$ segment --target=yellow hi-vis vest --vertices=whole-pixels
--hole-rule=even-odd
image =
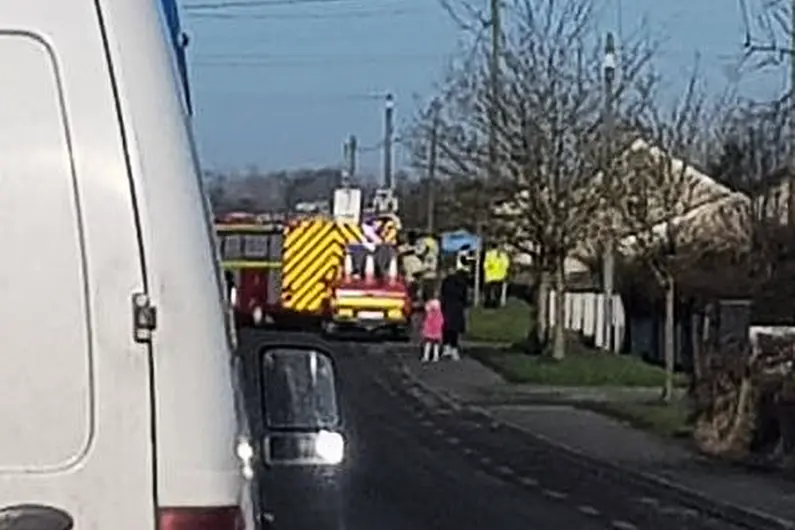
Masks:
[[[506,281],[510,261],[506,252],[496,249],[491,249],[486,252],[484,259],[484,283],[501,282]]]

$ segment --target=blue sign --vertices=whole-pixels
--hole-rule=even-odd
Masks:
[[[449,253],[455,253],[467,247],[471,249],[475,249],[480,247],[480,242],[477,236],[464,230],[457,230],[459,231],[448,232],[441,234],[441,238],[440,245],[442,252]]]

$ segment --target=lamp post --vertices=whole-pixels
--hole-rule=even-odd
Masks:
[[[603,66],[605,96],[604,123],[604,161],[603,172],[605,188],[608,194],[608,207],[612,209],[614,205],[612,145],[614,134],[614,95],[613,91],[616,72],[616,58],[614,37],[612,33],[607,33]],[[607,350],[612,351],[616,350],[618,345],[614,343],[613,330],[613,301],[615,266],[615,243],[612,222],[613,211],[607,213],[610,225],[607,229],[607,235],[603,261],[604,318],[604,343]]]

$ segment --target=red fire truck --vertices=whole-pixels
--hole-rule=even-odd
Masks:
[[[258,325],[264,322],[267,316],[272,314],[280,307],[280,277],[282,237],[282,222],[277,219],[268,220],[256,215],[245,213],[231,213],[216,220],[216,230],[221,260],[228,286],[236,320],[241,325]]]

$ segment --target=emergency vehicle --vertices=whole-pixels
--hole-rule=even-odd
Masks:
[[[281,260],[283,225],[281,219],[274,219],[247,213],[231,213],[217,220],[216,225],[217,239],[223,268],[236,321],[243,325],[258,325],[264,322],[267,316],[277,312],[280,306]]]
[[[382,245],[352,244],[347,249],[342,274],[333,285],[330,301],[329,313],[330,317],[325,326],[327,332],[333,332],[341,328],[351,328],[368,331],[389,331],[394,338],[408,339],[410,334],[410,323],[413,306],[410,289],[399,269],[397,252],[394,244]]]
[[[337,288],[346,286],[354,276],[345,274],[344,268],[349,250],[359,245],[379,250],[381,255],[394,248],[401,225],[397,216],[390,214],[374,214],[363,220],[345,219],[319,214],[283,216],[272,216],[236,213],[228,215],[218,220],[216,224],[221,261],[231,287],[231,297],[238,323],[244,326],[270,323],[280,327],[299,322],[303,324],[310,321],[328,329],[327,323],[334,320],[334,308],[345,308],[351,300],[346,299],[339,304],[333,299]],[[389,292],[398,292],[402,283],[395,272],[395,281],[387,282]],[[362,282],[366,281],[369,292],[379,284],[359,275]],[[368,314],[355,312],[354,320]],[[393,318],[388,323],[397,325],[398,321]]]

